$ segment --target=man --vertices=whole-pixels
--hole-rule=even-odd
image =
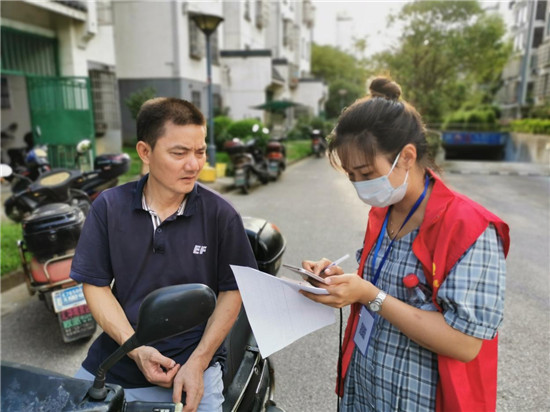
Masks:
[[[229,264],[257,266],[239,215],[222,197],[197,183],[197,178],[206,161],[205,120],[201,112],[189,102],[174,98],[155,98],[144,103],[137,117],[137,153],[151,171],[138,182],[132,182],[103,192],[94,202],[86,220],[72,264],[71,277],[82,284],[84,293],[93,316],[104,331],[93,344],[76,377],[91,379],[101,362],[134,333],[140,304],[149,292],[165,286],[186,283],[204,283],[218,294],[216,309],[207,323],[199,326],[186,333],[155,344],[137,348],[109,371],[106,381],[122,385],[129,400],[179,402],[184,392],[185,411],[204,411],[221,410],[223,385],[221,365],[225,358],[224,339],[235,321],[241,306],[241,299]]]

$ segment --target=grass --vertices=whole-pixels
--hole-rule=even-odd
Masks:
[[[1,244],[0,250],[1,248],[1,275],[3,275],[12,272],[21,268],[21,264],[17,247],[17,241],[22,239],[21,225],[17,223],[6,220],[1,222],[0,228]]]
[[[4,275],[20,269],[21,265],[17,248],[17,240],[22,239],[21,225],[7,220],[3,220],[0,226],[1,252],[1,266],[0,275]],[[308,138],[307,140],[293,140],[285,142],[287,150],[287,160],[291,162],[311,155],[311,142]],[[134,146],[123,146],[123,152],[128,153],[131,158],[130,170],[119,178],[119,183],[124,183],[138,179],[140,174],[141,162]],[[226,152],[216,151],[216,161],[219,163],[230,163],[229,157]]]
[[[293,140],[285,142],[285,145],[287,149],[287,161],[291,162],[309,156],[311,153],[311,142],[310,138],[305,140]]]

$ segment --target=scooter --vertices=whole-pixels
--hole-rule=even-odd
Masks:
[[[270,178],[267,161],[262,150],[258,144],[257,139],[253,138],[245,143],[239,138],[235,138],[224,143],[224,150],[229,154],[234,170],[235,186],[241,189],[243,194],[248,194],[251,187],[255,185],[258,180],[263,184],[267,184]]]
[[[45,302],[47,308],[57,315],[63,342],[70,342],[92,336],[96,329],[96,324],[86,303],[81,286],[69,277],[72,260],[85,218],[90,208],[92,200],[86,189],[96,196],[107,182],[112,182],[129,168],[129,158],[125,158],[122,168],[118,163],[119,157],[117,161],[109,165],[102,163],[102,168],[89,172],[82,172],[77,170],[55,169],[42,175],[34,182],[29,182],[27,187],[8,198],[5,203],[5,210],[8,217],[17,222],[21,222],[23,239],[18,241],[18,250],[28,291],[31,295],[38,294],[39,298]],[[9,172],[4,164],[1,170]]]
[[[286,139],[284,136],[279,138],[273,138],[269,139],[266,149],[266,154],[268,165],[268,171],[269,175],[272,180],[277,180],[286,168],[286,148],[283,143]]]
[[[215,293],[205,285],[192,284],[171,286],[154,291],[146,297],[140,308],[136,333],[101,364],[96,372],[93,384],[88,381],[71,378],[44,370],[2,361],[1,410],[34,410],[77,411],[111,411],[115,412],[146,411],[181,411],[181,404],[165,403],[125,402],[124,390],[117,385],[105,383],[106,372],[119,360],[136,347],[175,335],[207,321],[215,307]],[[273,402],[274,380],[269,358],[262,359],[243,308],[237,320],[226,339],[227,352],[226,371],[224,375],[224,396],[223,411],[246,412],[285,412]],[[244,217],[243,221],[260,269],[273,275],[279,270],[285,248],[285,240],[276,226],[262,219]],[[181,307],[187,308],[182,312]]]
[[[7,152],[10,159],[10,165],[17,174],[24,176],[32,181],[36,180],[40,174],[50,171],[51,167],[48,158],[46,145],[38,146],[35,145],[32,132],[28,132],[24,137],[26,147],[8,149]]]
[[[312,152],[316,157],[317,158],[324,156],[326,149],[326,143],[324,138],[322,135],[320,130],[316,129],[314,129],[313,131],[312,129],[310,136],[312,140]]]

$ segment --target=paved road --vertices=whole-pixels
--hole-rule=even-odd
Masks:
[[[511,226],[512,245],[509,257],[505,317],[501,332],[498,411],[534,411],[549,410],[550,330],[549,275],[550,263],[550,178],[541,176],[474,175],[447,174],[446,178],[451,185],[485,205],[506,220]],[[362,241],[368,209],[356,196],[354,190],[344,177],[330,168],[325,160],[311,158],[291,166],[278,182],[256,188],[247,196],[232,192],[225,195],[242,214],[266,218],[279,226],[287,241],[284,263],[297,264],[304,258],[328,257],[332,259],[355,251]],[[333,392],[338,343],[338,323],[303,338],[272,356],[276,372],[276,401],[289,411],[335,411],[336,398]],[[24,285],[2,294],[2,358],[48,368],[59,372],[72,374],[87,350],[88,343],[61,344],[55,318],[44,311],[42,301],[25,296]],[[343,265],[349,272],[356,267],[350,258]]]

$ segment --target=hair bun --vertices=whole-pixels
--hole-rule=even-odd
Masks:
[[[370,93],[372,97],[382,97],[391,100],[399,100],[401,93],[401,87],[395,82],[385,77],[376,77],[371,83],[369,87]]]

